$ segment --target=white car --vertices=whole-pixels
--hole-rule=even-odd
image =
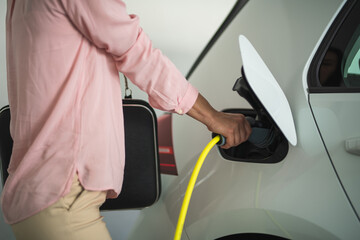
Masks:
[[[221,27],[207,46],[188,74],[189,81],[218,109],[253,117],[262,122],[264,128],[272,129],[272,145],[258,147],[249,142],[228,150],[216,147],[211,150],[203,165],[196,183],[185,222],[182,238],[190,240],[207,239],[360,239],[360,45],[360,1],[322,0],[257,0],[245,1],[239,0]],[[141,211],[141,215],[129,239],[133,240],[146,239],[172,239],[186,188],[193,168],[201,151],[211,139],[211,135],[205,127],[190,118],[176,115],[165,115],[161,120],[171,121],[172,128],[168,133],[168,145],[160,144],[160,155],[167,156],[167,162],[162,161],[162,195],[157,203]],[[235,84],[241,95],[232,90]],[[234,84],[241,75],[242,80]]]
[[[210,102],[215,108],[232,113],[241,113],[256,121],[251,138],[239,146],[226,150],[215,146],[206,158],[197,180],[191,199],[182,235],[182,240],[285,239],[360,239],[360,0],[238,0],[231,12],[199,57],[187,76],[189,80]],[[173,238],[181,206],[190,176],[200,153],[213,136],[204,126],[190,118],[173,114],[166,114],[158,118],[160,163],[162,186],[161,196],[155,204],[142,210],[129,236],[128,240],[167,240]],[[120,217],[111,224],[121,227]],[[2,166],[2,175],[6,177],[6,167]],[[1,151],[1,159],[9,159],[9,154],[4,157]]]

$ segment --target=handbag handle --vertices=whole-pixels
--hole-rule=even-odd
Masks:
[[[127,77],[123,74],[125,85],[125,99],[132,99],[132,91],[128,86],[128,81]]]

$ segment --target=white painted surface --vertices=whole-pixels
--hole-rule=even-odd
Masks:
[[[239,42],[245,75],[251,88],[257,96],[260,101],[286,137],[290,143],[294,146],[296,145],[297,141],[296,133],[291,110],[287,99],[281,88],[261,57],[248,39],[243,35],[239,35]]]

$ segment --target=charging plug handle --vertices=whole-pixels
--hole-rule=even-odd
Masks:
[[[262,121],[258,121],[251,117],[247,116],[246,119],[249,123],[252,128],[252,132],[248,139],[249,142],[260,148],[265,148],[272,144],[274,140],[274,132],[270,129],[263,127]],[[220,140],[217,144],[218,146],[222,146],[226,144],[226,138],[220,134],[212,133],[212,135],[213,139],[216,135],[220,135]]]

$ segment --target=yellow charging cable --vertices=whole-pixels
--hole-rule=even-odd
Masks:
[[[212,148],[215,145],[222,139],[220,135],[218,135],[212,139],[206,146],[200,155],[195,166],[189,181],[187,189],[184,197],[182,206],[180,212],[176,229],[174,237],[174,240],[180,240],[182,234],[184,223],[186,216],[189,204],[191,197],[199,172],[204,161],[209,152]]]

